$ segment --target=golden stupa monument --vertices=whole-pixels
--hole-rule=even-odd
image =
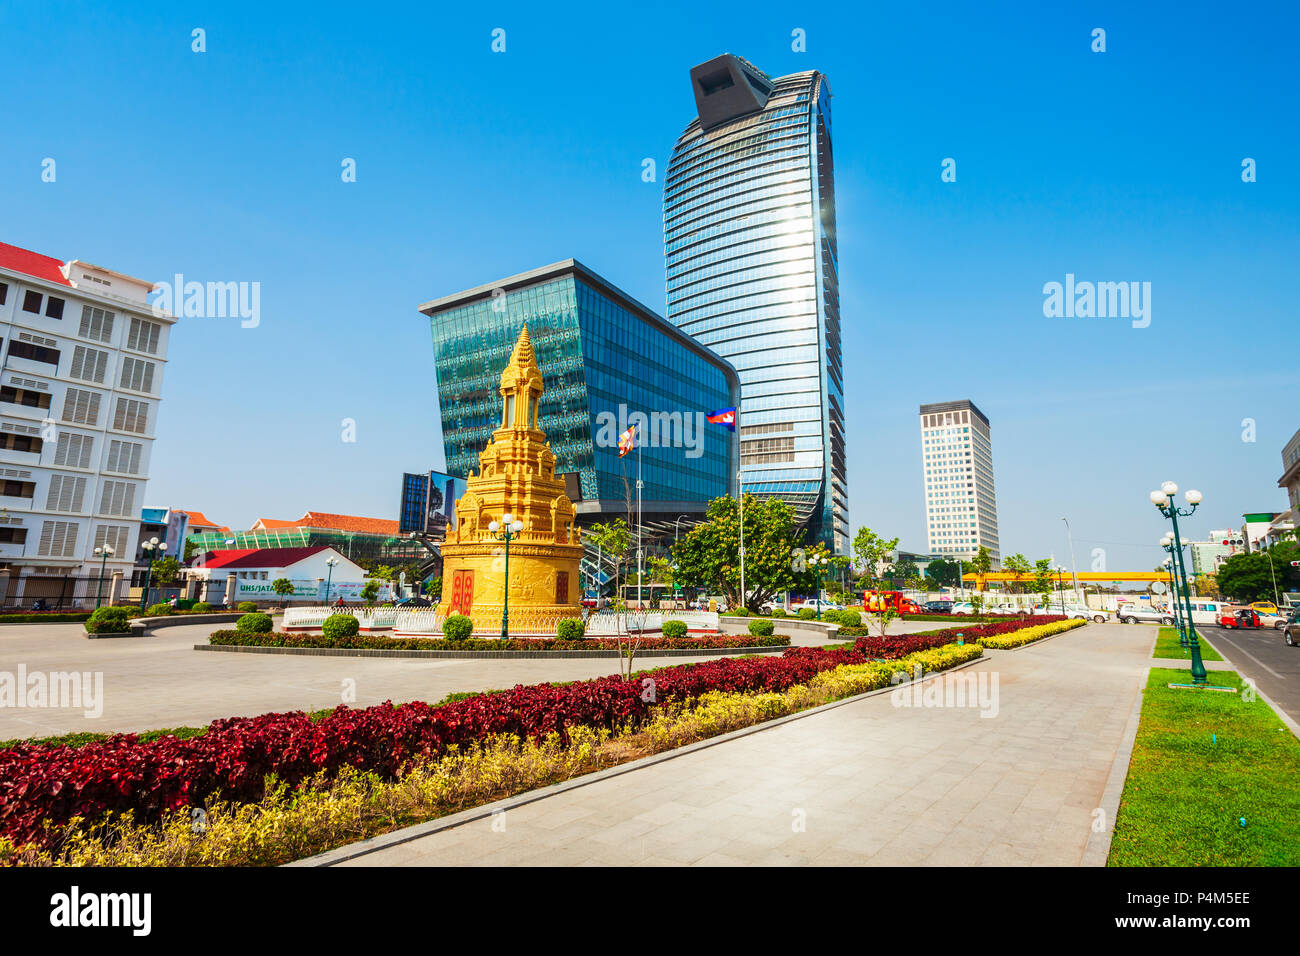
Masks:
[[[442,594],[438,615],[465,614],[473,620],[475,637],[500,635],[507,606],[510,633],[554,634],[557,621],[565,617],[581,618],[579,567],[583,549],[575,522],[575,510],[555,472],[555,458],[544,433],[538,427],[538,406],[545,387],[526,324],[499,381],[503,403],[502,420],[479,457],[479,472],[468,475],[466,492],[455,502],[455,517],[443,546]]]

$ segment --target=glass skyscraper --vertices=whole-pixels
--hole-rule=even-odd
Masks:
[[[539,426],[546,434],[581,524],[628,515],[628,498],[636,504],[637,452],[619,458],[617,436],[634,422],[640,422],[643,489],[642,514],[648,532],[668,530],[680,515],[699,519],[712,498],[734,493],[738,451],[735,436],[725,428],[704,422],[704,416],[739,402],[739,378],[730,364],[589,269],[571,259],[423,304],[420,309],[431,321],[447,473],[463,477],[479,468],[478,457],[501,418],[500,375],[526,322],[546,387],[539,408]]]
[[[772,79],[739,56],[723,55],[690,70],[698,114],[678,139],[669,162],[664,191],[664,216],[668,319],[735,365],[743,388],[739,419],[744,489],[750,493],[783,498],[809,530],[809,541],[823,541],[837,554],[849,548],[843,393],[829,85],[822,74],[812,71]]]

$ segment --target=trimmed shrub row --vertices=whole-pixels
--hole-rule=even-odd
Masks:
[[[397,638],[384,635],[360,633],[335,638],[323,634],[273,633],[268,631],[220,630],[210,635],[209,644],[216,646],[246,646],[402,650],[511,650],[528,651],[618,649],[618,639],[609,637],[570,639],[558,638],[513,638],[506,640],[472,637],[461,640],[426,638]],[[698,637],[644,637],[639,640],[637,653],[651,653],[656,650],[682,650],[748,647],[786,647],[790,638],[778,635],[760,638],[739,636],[703,635]]]

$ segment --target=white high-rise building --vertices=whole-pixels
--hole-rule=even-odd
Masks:
[[[148,475],[172,315],[156,315],[146,299],[154,284],[77,260],[65,262],[0,242],[0,347],[4,348],[0,380],[0,604],[28,606],[42,598],[51,606],[95,604],[102,566],[106,584],[116,570],[129,581],[135,557],[144,488]]]
[[[989,548],[994,567],[1000,567],[1000,551],[989,420],[970,400],[920,405],[920,415],[929,553],[949,559],[970,560],[981,547]]]

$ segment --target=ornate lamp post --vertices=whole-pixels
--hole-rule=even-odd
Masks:
[[[142,593],[140,607],[143,612],[145,608],[149,591],[153,558],[153,553],[157,550],[160,560],[168,548],[165,542],[160,543],[158,537],[153,537],[141,545],[146,557],[146,576]]]
[[[500,524],[494,519],[488,526],[489,532],[498,540],[505,541],[505,572],[503,588],[503,613],[501,633],[501,639],[506,640],[508,636],[508,600],[509,578],[509,551],[510,541],[522,531],[523,524],[509,513],[504,513]]]
[[[327,576],[327,589],[325,597],[325,604],[328,608],[332,582],[332,572],[334,567],[341,562],[336,558],[331,557],[326,560],[326,564],[328,569]]]
[[[1172,555],[1179,577],[1188,645],[1192,655],[1191,672],[1194,686],[1203,686],[1207,684],[1207,672],[1201,657],[1199,641],[1194,625],[1190,604],[1190,596],[1185,565],[1183,560],[1181,541],[1177,518],[1191,516],[1203,500],[1202,494],[1196,490],[1187,490],[1185,498],[1191,510],[1180,510],[1173,501],[1178,489],[1177,483],[1165,481],[1160,490],[1151,491],[1149,498],[1163,516],[1172,522],[1174,548]]]
[[[1176,574],[1177,564],[1174,560],[1174,539],[1171,532],[1167,532],[1160,540],[1160,545],[1170,556],[1162,562],[1169,569],[1171,590],[1171,602],[1173,606],[1175,615],[1175,625],[1179,634],[1179,642],[1181,647],[1186,648],[1190,647],[1187,633],[1188,629],[1179,606]]]
[[[99,577],[97,593],[96,608],[100,608],[102,601],[102,588],[106,561],[107,557],[114,554],[114,550],[111,546],[106,545],[94,548],[94,554],[101,556],[101,571]]]
[[[816,602],[817,620],[821,619],[820,597],[822,588],[822,583],[828,562],[828,558],[823,554],[815,554],[807,560],[816,577]]]

